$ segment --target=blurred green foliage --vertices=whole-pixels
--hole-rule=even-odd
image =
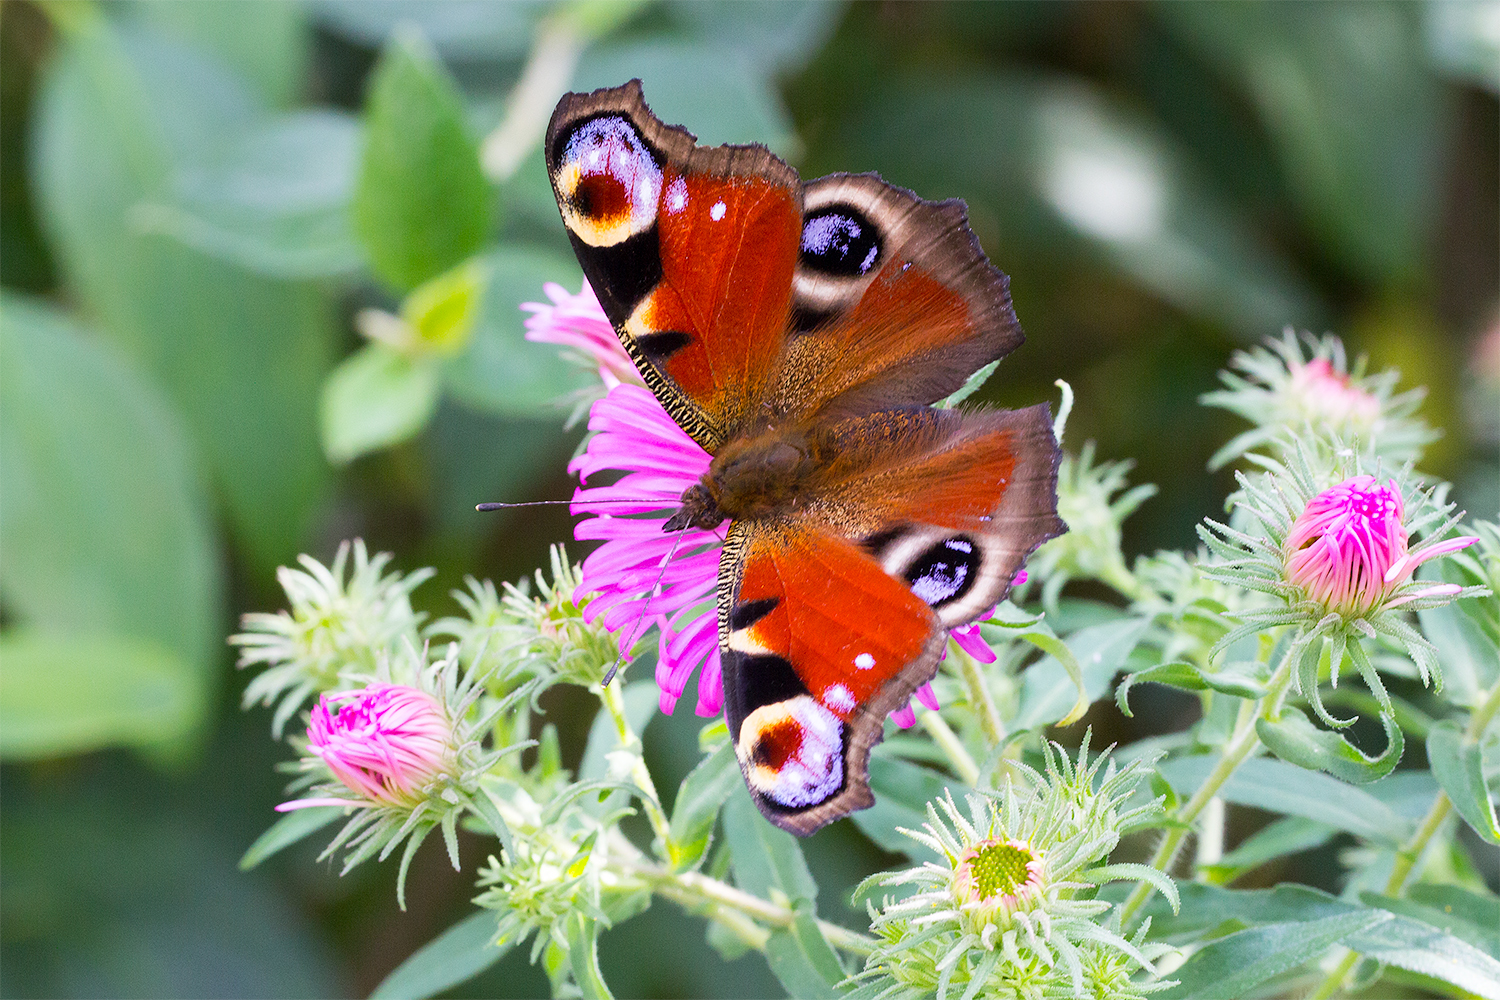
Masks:
[[[507,102],[538,37],[577,24],[577,64],[552,67],[580,90],[641,78],[653,109],[711,142],[765,142],[806,173],[873,170],[930,198],[963,197],[988,255],[1008,274],[1029,341],[985,388],[987,402],[1019,405],[1048,397],[1058,376],[1079,390],[1070,440],[1098,439],[1101,457],[1139,459],[1137,478],[1162,486],[1133,522],[1133,551],[1192,544],[1192,527],[1227,491],[1203,466],[1234,425],[1195,404],[1233,348],[1292,325],[1331,330],[1434,390],[1427,416],[1448,434],[1430,462],[1474,513],[1500,510],[1497,317],[1497,66],[1483,3],[653,3],[600,10],[581,4],[448,2],[4,3],[0,8],[0,591],[0,734],[4,787],[0,994],[71,996],[361,995],[463,910],[470,886],[425,849],[409,879],[410,912],[394,911],[388,871],[367,866],[340,882],[298,850],[246,876],[233,863],[269,821],[279,787],[261,713],[240,718],[226,635],[241,611],[269,606],[274,566],[354,535],[442,573],[416,600],[434,602],[466,573],[514,580],[571,531],[565,513],[474,515],[476,500],[563,499],[577,434],[554,401],[586,383],[549,349],[525,344],[519,303],[542,299],[544,281],[580,286],[534,140],[512,175],[485,177],[480,143],[516,110]],[[662,906],[603,939],[602,960],[624,996],[778,995],[763,963],[723,960],[702,942],[701,926]],[[370,353],[354,330],[368,310],[411,319],[413,289],[477,255],[483,284],[456,350]],[[854,881],[886,857],[846,823],[805,845],[825,891]],[[695,720],[680,715],[651,724],[652,769],[680,778],[697,758]],[[546,979],[514,954],[464,988],[466,995],[541,995]],[[548,705],[574,767],[590,722],[561,694]],[[340,361],[366,368],[342,412],[330,374]]]

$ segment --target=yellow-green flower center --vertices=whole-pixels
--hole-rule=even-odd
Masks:
[[[978,899],[987,900],[1000,896],[1013,895],[1029,878],[1029,866],[1035,859],[1030,850],[1007,843],[993,843],[977,847],[968,863],[973,885]]]

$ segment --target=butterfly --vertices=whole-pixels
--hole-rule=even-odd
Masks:
[[[1013,578],[1035,547],[1067,530],[1056,514],[1057,446],[1046,404],[1014,411],[942,409],[934,406],[1022,342],[1005,275],[988,263],[958,201],[928,202],[871,174],[835,174],[803,184],[795,170],[760,145],[700,147],[691,132],[662,123],[647,107],[638,79],[616,88],[562,97],[544,139],[546,162],[561,216],[585,276],[647,386],[679,426],[713,458],[707,474],[684,492],[664,530],[727,527],[720,557],[716,604],[726,720],[747,788],[766,819],[800,836],[872,803],[867,760],[888,716],[934,675],[951,628],[977,620],[1007,595]]]

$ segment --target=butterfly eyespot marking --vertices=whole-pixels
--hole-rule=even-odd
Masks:
[[[964,536],[954,536],[940,541],[927,548],[906,570],[904,575],[914,594],[931,606],[936,608],[962,598],[973,586],[978,576],[982,553],[972,540]]]
[[[844,763],[842,749],[844,724],[835,714],[808,694],[759,707],[743,720],[735,747],[749,786],[775,806],[788,810],[804,809],[828,800],[844,786]]]
[[[880,259],[882,247],[877,229],[864,214],[846,204],[835,204],[809,212],[804,220],[800,246],[800,261],[804,267],[835,277],[858,278],[870,273]]]
[[[596,247],[613,246],[654,226],[663,178],[661,165],[628,118],[618,114],[586,119],[560,140],[561,150],[554,179],[565,224],[583,243]]]

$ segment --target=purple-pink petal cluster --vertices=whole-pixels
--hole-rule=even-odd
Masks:
[[[579,294],[575,295],[556,283],[547,283],[543,288],[551,303],[523,303],[520,308],[533,314],[525,321],[526,339],[536,342],[549,343],[580,350],[597,364],[600,378],[608,389],[623,382],[641,384],[639,373],[621,345],[591,286],[585,281]]]
[[[651,393],[639,385],[621,383],[592,406],[588,428],[594,432],[584,453],[569,464],[581,484],[574,497],[573,513],[588,516],[576,526],[575,538],[604,542],[583,561],[575,601],[596,592],[582,612],[589,623],[601,618],[606,629],[617,634],[621,652],[627,655],[652,622],[660,626],[657,676],[663,712],[671,713],[691,676],[701,665],[696,712],[710,718],[723,709],[714,603],[721,538],[696,527],[677,533],[663,533],[663,520],[679,506],[682,493],[707,471],[711,457],[674,422]],[[588,485],[593,477],[613,470],[627,473],[607,485]]]
[[[324,694],[312,711],[307,733],[308,751],[321,758],[335,777],[369,804],[410,807],[420,801],[423,789],[440,773],[448,768],[452,730],[442,706],[434,696],[410,686],[378,683],[359,690]],[[305,799],[278,805],[278,811],[328,804],[349,805],[344,799]]]
[[[1466,547],[1478,539],[1471,536],[1451,539],[1409,553],[1403,498],[1395,480],[1382,484],[1369,475],[1355,476],[1314,496],[1293,525],[1284,543],[1287,579],[1328,610],[1347,616],[1362,616],[1378,608],[1393,607],[1423,597],[1453,594],[1461,589],[1454,584],[1437,584],[1390,599],[1422,562]]]

